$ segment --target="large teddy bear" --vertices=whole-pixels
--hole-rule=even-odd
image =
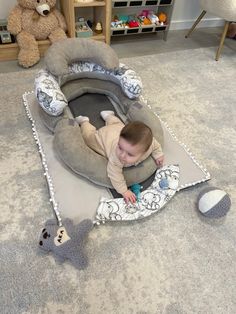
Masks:
[[[60,12],[55,8],[56,0],[17,0],[18,4],[12,10],[8,18],[8,29],[10,33],[17,36],[17,40],[20,50],[18,56],[19,64],[27,68],[33,65],[39,61],[40,57],[37,40],[44,40],[48,38],[52,43],[66,38],[65,29],[66,31],[66,24],[64,18]]]

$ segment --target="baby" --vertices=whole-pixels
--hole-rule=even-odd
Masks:
[[[102,111],[100,114],[102,118],[105,122],[105,126],[97,130],[89,121],[89,118],[85,116],[78,116],[76,119],[80,126],[83,138],[86,144],[95,151],[108,159],[107,173],[115,190],[122,195],[127,203],[136,201],[136,196],[132,191],[128,189],[126,182],[124,178],[122,168],[136,165],[144,160],[151,154],[159,168],[163,165],[164,157],[161,146],[153,136],[150,128],[142,122],[136,121],[132,121],[125,125],[120,119],[116,117],[113,111]]]

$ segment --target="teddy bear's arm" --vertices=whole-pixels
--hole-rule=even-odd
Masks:
[[[22,8],[18,5],[16,5],[10,13],[8,19],[8,23],[7,28],[10,33],[14,35],[16,35],[20,33],[22,29],[21,20],[22,12]]]
[[[67,27],[64,16],[56,9],[54,9],[53,12],[56,17],[60,28],[62,28],[65,32],[67,29]]]

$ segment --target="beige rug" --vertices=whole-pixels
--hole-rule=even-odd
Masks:
[[[144,221],[119,224],[113,223],[97,227],[90,233],[86,247],[89,263],[88,268],[83,271],[78,271],[68,263],[58,264],[51,255],[44,255],[38,249],[39,234],[46,219],[53,218],[53,212],[48,199],[48,188],[42,172],[42,164],[32,133],[31,124],[25,113],[22,98],[22,94],[33,89],[35,70],[29,70],[18,73],[0,74],[0,204],[0,286],[0,314],[95,314],[231,314],[235,313],[236,277],[236,174],[235,170],[236,150],[236,99],[235,88],[236,66],[235,52],[226,46],[219,62],[214,62],[215,47],[174,52],[121,60],[139,73],[143,81],[145,98],[149,99],[153,107],[160,116],[206,167],[211,175],[211,180],[179,192],[175,196],[161,212]],[[196,208],[196,200],[200,191],[208,185],[220,187],[229,193],[232,201],[231,209],[225,218],[217,221],[200,216]]]

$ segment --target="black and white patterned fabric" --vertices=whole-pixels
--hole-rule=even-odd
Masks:
[[[142,89],[142,85],[141,78],[136,74],[134,70],[131,69],[125,65],[121,63],[120,64],[119,68],[114,71],[105,69],[101,66],[91,62],[78,62],[70,65],[69,68],[70,73],[79,73],[83,72],[84,73],[89,72],[95,74],[104,74],[111,77],[111,80],[116,81],[121,87],[124,93],[128,98],[133,99],[137,98],[141,95]]]
[[[154,180],[150,187],[141,193],[140,200],[135,203],[131,204],[131,203],[126,204],[123,198],[112,199],[108,199],[102,198],[97,209],[96,219],[97,223],[108,221],[127,221],[141,219],[149,216],[159,211],[175,194],[178,188],[179,182],[179,166],[175,165],[169,165],[157,170]],[[160,183],[164,181],[169,183],[165,187]]]
[[[49,71],[45,70],[40,70],[36,76],[35,81],[35,91],[37,99],[40,105],[49,115],[56,116],[60,115],[63,111],[63,110],[68,104],[68,103],[64,95],[61,90],[57,80],[55,76],[52,75]]]
[[[120,85],[124,93],[128,98],[132,99],[136,99],[141,95],[142,89],[142,83],[140,77],[132,70],[123,64],[120,64],[120,67],[114,71],[107,70],[96,64],[91,62],[78,62],[70,65],[68,79],[69,79],[70,74],[84,73],[86,78],[86,74],[92,74],[94,78],[97,76],[99,79],[102,75],[109,79],[115,82]],[[48,70],[44,69],[38,72],[35,79],[35,91],[37,99],[41,107],[50,115],[54,116],[58,116],[62,113],[64,108],[69,104],[61,90],[60,86],[59,79],[51,74]]]

